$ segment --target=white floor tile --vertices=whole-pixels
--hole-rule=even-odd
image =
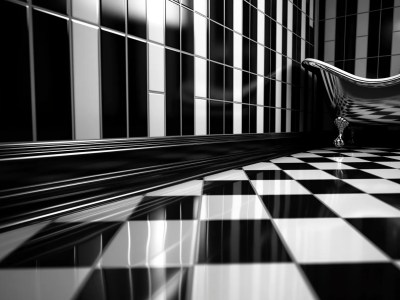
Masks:
[[[272,163],[261,162],[259,163],[258,163],[250,165],[243,167],[244,170],[280,170],[280,168],[274,164]]]
[[[179,266],[186,266],[194,264],[194,249],[196,240],[196,236],[198,221],[171,221],[131,221],[126,223],[111,242],[100,261],[100,266],[105,267],[134,267],[147,266],[156,267]]]
[[[400,217],[400,211],[389,205],[370,195],[366,194],[317,194],[315,196],[340,216],[343,218],[381,218]]]
[[[337,152],[329,150],[318,149],[316,150],[311,150],[307,152],[314,153],[318,153],[316,154],[321,153],[326,153],[324,154],[329,153],[331,153],[336,154]]]
[[[339,170],[350,169],[354,169],[353,167],[337,162],[333,162],[331,163],[310,163],[310,165],[311,165],[318,169],[325,170]]]
[[[205,177],[204,180],[209,181],[215,180],[220,181],[228,180],[226,181],[235,180],[248,180],[248,178],[246,174],[243,170],[231,170],[227,171],[212,175]]]
[[[39,300],[68,299],[72,299],[79,287],[89,274],[90,268],[81,268],[49,269],[39,268],[37,269],[12,269],[0,270],[0,298],[3,300],[20,300],[24,299]]]
[[[135,208],[141,201],[143,197],[142,196],[138,196],[122,200],[90,209],[84,210],[80,212],[64,216],[56,220],[58,222],[90,222],[113,221],[125,221],[132,213]]]
[[[388,166],[388,167],[400,169],[400,161],[398,162],[376,162],[382,165]]]
[[[387,260],[383,254],[372,244],[342,219],[336,218],[321,218],[319,219],[275,219],[274,221],[290,249],[298,262],[303,263],[323,263],[346,262],[360,262],[383,261]]]
[[[347,155],[351,157],[376,157],[377,155],[369,153],[363,152],[341,152],[341,154]]]
[[[179,184],[166,188],[154,191],[147,194],[147,196],[198,196],[202,195],[203,180],[194,180],[192,181],[187,182],[180,184]]]
[[[201,215],[201,220],[218,220],[263,219],[268,219],[269,217],[259,197],[254,195],[226,195],[224,196],[203,196],[202,200]]]
[[[327,158],[330,159],[340,163],[344,163],[363,162],[369,162],[369,161],[355,157],[331,157]]]
[[[253,180],[252,183],[255,188],[258,195],[284,195],[305,194],[309,194],[311,193],[300,184],[294,180]]]
[[[358,149],[357,151],[361,152],[376,153],[385,152],[384,150],[372,149]]]
[[[303,153],[299,153],[291,155],[292,157],[301,158],[318,158],[322,156],[313,153],[305,152],[301,152]]]
[[[307,179],[337,179],[337,177],[335,177],[328,173],[323,171],[324,170],[285,170],[284,172],[286,173],[294,179],[298,180]]]
[[[273,163],[304,163],[303,161],[297,158],[293,157],[283,157],[279,158],[273,159],[270,161]]]
[[[211,300],[216,299],[228,299],[232,300],[241,299],[272,299],[276,300],[285,299],[314,299],[313,296],[295,265],[287,263],[277,263],[273,264],[239,264],[217,265],[196,265],[194,272],[192,300],[205,299]]]
[[[400,160],[400,155],[396,155],[398,156],[384,156],[386,157],[397,160]]]
[[[380,177],[382,178],[391,179],[400,179],[400,170],[398,169],[363,169],[363,171]]]
[[[20,228],[10,231],[5,232],[0,234],[0,260],[2,259],[39,231],[44,227],[50,223],[48,222],[44,222],[42,223],[36,224]]]
[[[383,179],[346,179],[342,181],[344,181],[364,192],[369,193],[400,193],[400,184],[398,184],[389,180]]]

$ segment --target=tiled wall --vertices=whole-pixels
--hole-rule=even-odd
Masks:
[[[8,76],[1,86],[0,141],[35,141],[221,134],[296,132],[309,130],[313,106],[312,79],[301,69],[300,62],[314,54],[314,5],[312,0],[253,0],[249,1],[229,0],[77,0],[5,0],[0,3],[0,15],[3,58],[7,58],[1,71]]]
[[[319,15],[320,19],[319,26],[319,43],[318,56],[319,58],[349,72],[363,77],[374,78],[380,78],[395,75],[400,73],[400,0],[320,0]]]

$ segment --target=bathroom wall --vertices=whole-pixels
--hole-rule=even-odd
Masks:
[[[254,0],[248,1],[226,0],[77,0],[5,0],[0,3],[2,75],[5,79],[0,84],[0,141],[43,141],[228,134],[294,132],[311,131],[315,113],[313,80],[299,65],[305,57],[314,57],[314,4],[312,0]]]
[[[400,0],[319,0],[319,40],[318,55],[319,59],[323,60],[349,72],[363,77],[374,78],[380,78],[395,75],[400,73]]]

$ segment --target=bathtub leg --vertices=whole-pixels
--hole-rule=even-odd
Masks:
[[[341,117],[337,117],[334,122],[334,123],[338,129],[339,133],[338,137],[334,140],[334,145],[339,148],[344,146],[344,142],[342,138],[343,132],[345,128],[349,125],[349,122],[343,118]]]

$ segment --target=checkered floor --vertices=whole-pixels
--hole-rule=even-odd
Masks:
[[[274,299],[400,299],[400,149],[329,149],[304,152],[243,167],[153,192],[143,196],[131,198],[112,204],[67,216],[44,224],[39,224],[0,234],[0,299],[7,299]]]

